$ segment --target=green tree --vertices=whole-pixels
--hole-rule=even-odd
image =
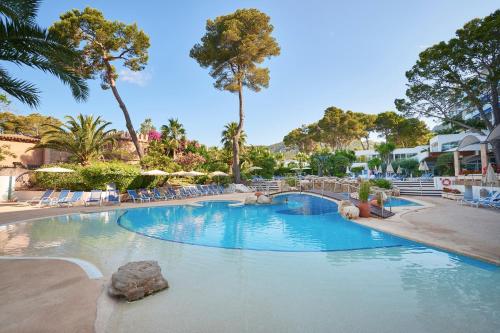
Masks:
[[[449,153],[444,153],[439,155],[436,160],[435,169],[437,175],[444,176],[450,176],[454,175],[454,166],[453,153],[451,152],[447,152]]]
[[[377,145],[375,145],[375,151],[378,152],[382,160],[386,163],[390,163],[390,159],[392,152],[396,149],[395,145],[391,142],[387,142],[385,143],[381,143]]]
[[[466,129],[482,132],[452,117],[456,115],[456,110],[476,110],[488,130],[492,130],[496,125],[500,124],[499,90],[500,74],[500,13],[499,9],[487,17],[473,20],[465,24],[462,29],[457,30],[456,37],[446,42],[441,42],[423,51],[415,65],[406,74],[408,81],[406,95],[407,99],[397,99],[395,102],[398,109],[408,115],[415,114],[452,122]],[[484,98],[491,105],[494,121],[489,120],[484,108]],[[500,162],[500,140],[493,143],[496,160]]]
[[[316,148],[317,144],[315,140],[317,135],[317,123],[315,123],[307,126],[303,125],[299,128],[293,130],[288,133],[283,139],[283,143],[288,147],[292,147],[297,149],[301,152],[308,154],[312,152]]]
[[[332,150],[342,149],[346,149],[349,144],[354,140],[365,136],[365,129],[358,116],[353,111],[343,111],[342,109],[335,107],[330,107],[325,110],[323,118],[319,120],[318,124],[320,141],[328,144]]]
[[[406,118],[392,111],[388,111],[379,114],[375,121],[375,127],[378,132],[382,133],[386,140],[393,143],[397,146],[402,147],[411,147],[428,143],[431,133],[426,124],[422,121],[416,118]]]
[[[82,12],[76,9],[69,11],[61,16],[59,21],[54,23],[50,29],[51,33],[56,35],[76,50],[80,50],[82,55],[76,67],[80,74],[87,78],[95,78],[98,74],[101,79],[101,86],[104,90],[110,88],[124,115],[127,128],[138,154],[139,158],[143,158],[143,151],[136,134],[127,108],[117,89],[116,82],[118,75],[116,68],[113,64],[121,62],[124,67],[132,71],[140,71],[144,69],[148,59],[149,37],[134,24],[128,25],[118,21],[108,21],[99,10],[87,7]]]
[[[269,69],[257,66],[267,58],[279,55],[280,49],[276,41],[271,35],[273,27],[270,23],[270,17],[256,9],[240,9],[231,14],[218,17],[214,20],[208,20],[206,24],[206,32],[200,42],[191,49],[190,54],[203,68],[210,68],[210,74],[215,80],[214,86],[218,89],[224,90],[234,93],[238,93],[239,103],[239,121],[233,145],[233,173],[236,183],[241,182],[240,165],[239,137],[243,129],[244,121],[243,98],[243,86],[251,90],[257,92],[269,86]]]
[[[50,125],[57,126],[62,125],[62,122],[55,118],[48,116],[44,116],[38,113],[33,113],[26,116],[18,115],[8,112],[0,112],[0,132],[7,134],[20,134],[29,136],[40,137],[46,129],[50,129]]]
[[[139,133],[143,135],[147,135],[152,131],[156,130],[156,127],[155,127],[151,118],[146,118],[140,125]]]
[[[224,129],[221,134],[221,145],[222,143],[224,149],[230,151],[232,148],[233,144],[233,140],[235,139],[237,131],[238,131],[238,123],[234,122],[230,122],[224,126]],[[243,130],[239,136],[239,141],[238,143],[240,151],[241,152],[244,148],[246,141],[246,134]]]
[[[65,84],[69,86],[76,100],[81,101],[86,99],[88,95],[88,88],[84,80],[69,66],[74,64],[79,54],[66,46],[58,37],[42,28],[35,23],[36,17],[41,0],[3,0],[0,4],[0,61],[10,62],[17,65],[35,68],[55,76]],[[0,89],[11,96],[32,107],[36,107],[40,102],[39,97],[40,91],[31,83],[12,77],[4,68],[0,67]]]
[[[370,134],[376,130],[376,123],[377,115],[371,114],[359,113],[355,113],[355,115],[358,119],[359,124],[360,122],[361,128],[359,132],[358,137],[360,141],[362,148],[368,150],[370,149],[370,143],[369,138]],[[363,143],[363,139],[366,141]]]
[[[259,146],[249,146],[245,151],[243,155],[242,159],[248,162],[249,165],[254,166],[262,168],[253,172],[254,173],[268,179],[274,175],[274,169],[276,168],[277,164],[276,160],[274,156],[267,147]]]
[[[168,120],[168,124],[162,126],[161,128],[162,138],[169,148],[173,159],[175,160],[177,156],[177,152],[180,146],[181,142],[186,139],[186,132],[184,127],[182,123],[178,119],[170,118]]]
[[[105,150],[115,144],[117,138],[114,130],[109,130],[105,129],[112,123],[103,120],[99,117],[87,116],[80,114],[75,118],[68,116],[65,117],[66,123],[61,126],[49,125],[52,129],[44,132],[40,142],[30,149],[31,150],[38,148],[49,148],[69,153],[72,160],[82,165],[87,165],[92,161],[102,158]]]

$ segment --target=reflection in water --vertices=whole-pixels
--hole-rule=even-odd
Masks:
[[[95,263],[107,277],[119,266],[131,260],[153,259],[158,261],[173,287],[174,292],[161,293],[141,304],[120,304],[114,320],[123,324],[123,331],[147,318],[152,318],[162,327],[173,327],[172,331],[203,331],[206,325],[215,325],[214,318],[228,318],[225,325],[233,331],[262,331],[264,326],[272,331],[305,332],[359,331],[366,332],[395,332],[500,332],[500,272],[498,268],[407,242],[406,246],[345,251],[304,253],[247,251],[200,247],[164,241],[142,236],[118,226],[117,220],[125,211],[118,210],[104,213],[70,215],[0,226],[0,255],[77,257]],[[229,239],[244,243],[248,235],[239,223],[223,223],[235,211],[212,209],[175,207],[169,210],[133,210],[157,220],[184,221],[175,225],[174,234],[178,237],[186,234],[198,236],[217,234],[222,244]],[[266,223],[280,227],[282,233],[295,238],[301,231],[320,241],[328,237],[286,222],[291,215],[277,215],[267,222],[257,222],[265,229]],[[256,220],[263,213],[257,209],[242,210],[242,219]],[[369,236],[374,239],[383,238],[383,234],[366,229]],[[169,228],[171,224],[159,223],[153,226],[161,231]]]
[[[119,218],[119,224],[126,229],[151,237],[172,241],[206,246],[243,249],[289,251],[322,251],[387,247],[406,245],[407,241],[394,236],[377,232],[350,222],[341,217],[337,212],[337,206],[334,202],[313,196],[293,194],[279,197],[273,205],[257,206],[228,206],[229,202],[211,201],[203,203],[201,207],[172,207],[168,206],[130,210]]]

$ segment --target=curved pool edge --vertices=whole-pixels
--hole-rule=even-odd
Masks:
[[[97,280],[103,278],[102,272],[93,264],[88,261],[82,259],[69,257],[61,257],[39,256],[41,257],[33,256],[0,256],[0,260],[59,260],[69,262],[74,264],[80,267],[87,275],[89,279]]]

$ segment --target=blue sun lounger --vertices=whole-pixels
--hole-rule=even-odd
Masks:
[[[153,195],[155,200],[168,200],[167,195],[162,194],[158,188],[153,188]]]
[[[84,201],[84,205],[87,206],[89,206],[93,204],[98,204],[100,207],[102,204],[102,190],[93,190],[90,192],[90,196]]]
[[[58,196],[57,197],[52,199],[49,204],[52,206],[58,205],[61,203],[66,201],[67,200],[70,193],[70,190],[61,190]]]
[[[107,194],[106,200],[107,202],[112,204],[116,204],[121,205],[120,194],[118,190],[109,190]]]
[[[71,198],[65,200],[58,203],[61,207],[66,205],[67,206],[69,207],[82,200],[82,199],[84,192],[82,191],[77,191],[76,193],[75,191],[71,197]]]
[[[138,194],[136,191],[137,190],[127,190],[127,192],[130,198],[134,203],[137,201],[142,202],[146,201],[150,202],[152,200],[149,198],[143,197],[143,196]]]
[[[51,201],[50,197],[54,192],[54,190],[50,189],[51,190],[46,190],[40,197],[36,197],[25,202],[28,204],[34,204],[40,206],[41,206],[45,204],[49,205]]]

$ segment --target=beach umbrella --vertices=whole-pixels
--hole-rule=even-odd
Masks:
[[[419,166],[418,170],[421,171],[428,171],[429,169],[426,162],[424,161],[422,161]]]
[[[192,171],[194,170],[187,172],[186,171],[185,176],[192,177],[202,176],[206,174],[201,172],[196,171]]]
[[[402,170],[400,166],[399,165],[396,171],[397,174],[401,174],[402,172]]]
[[[176,176],[182,176],[180,177],[186,176],[187,172],[185,171],[178,171],[173,173],[169,174],[171,175]]]
[[[209,174],[209,175],[213,177],[220,176],[224,177],[229,176],[227,173],[220,171],[215,171]]]
[[[226,173],[221,171],[215,171],[209,174],[212,177],[216,177],[217,181],[217,185],[219,185],[219,177],[225,177],[230,176]]]
[[[60,167],[50,167],[46,168],[40,168],[33,171],[37,172],[41,172],[56,173],[70,173],[75,172],[74,170]]]
[[[497,176],[492,166],[492,164],[488,164],[487,171],[486,169],[485,181],[487,185],[488,183],[492,185],[496,183],[497,181]]]
[[[147,171],[143,171],[142,170],[141,175],[154,176],[165,176],[170,174],[166,172],[161,170],[154,169],[154,170]]]
[[[391,163],[388,163],[387,167],[386,168],[386,172],[389,173],[394,173],[394,170]]]

